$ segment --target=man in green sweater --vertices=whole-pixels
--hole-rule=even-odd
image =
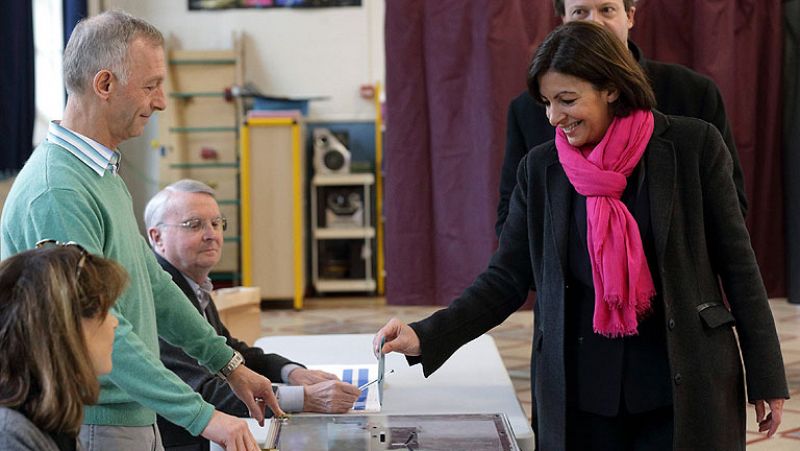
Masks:
[[[119,320],[114,343],[112,373],[101,378],[101,394],[97,405],[87,407],[80,438],[84,450],[163,450],[156,425],[156,413],[193,433],[222,444],[228,450],[259,450],[245,421],[217,411],[160,362],[158,338],[180,347],[211,371],[225,378],[238,397],[247,405],[251,415],[262,422],[266,406],[281,415],[270,381],[242,365],[241,355],[226,345],[157,263],[146,240],[139,233],[128,190],[118,174],[120,155],[115,149],[124,140],[141,134],[152,113],[166,108],[162,84],[166,74],[162,34],[151,25],[122,12],[107,12],[81,22],[75,29],[64,52],[64,80],[69,95],[63,121],[51,123],[47,139],[34,152],[15,180],[0,219],[0,254],[3,258],[33,247],[37,241],[45,238],[78,242],[90,252],[119,261],[130,274],[130,286],[118,300],[113,311]]]

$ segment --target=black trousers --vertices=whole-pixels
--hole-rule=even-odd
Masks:
[[[621,411],[619,415],[612,417],[608,417],[575,410],[568,413],[567,438],[567,449],[571,451],[671,451],[673,443],[673,410],[671,405],[647,412],[634,414]]]

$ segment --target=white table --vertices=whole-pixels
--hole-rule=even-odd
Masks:
[[[392,414],[449,414],[472,413],[504,413],[508,418],[520,449],[524,451],[533,450],[533,433],[526,415],[519,403],[511,381],[493,340],[489,335],[483,335],[460,349],[439,369],[427,379],[422,375],[421,365],[409,367],[404,356],[394,353],[386,355],[386,372],[395,371],[385,377],[384,400],[381,413]],[[371,351],[372,334],[345,335],[270,336],[258,339],[254,345],[268,352],[273,352],[304,364],[367,364],[377,362]]]

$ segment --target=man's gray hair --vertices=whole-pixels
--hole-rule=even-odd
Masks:
[[[173,194],[177,192],[190,193],[202,193],[210,195],[212,198],[216,198],[216,193],[214,189],[202,182],[191,179],[182,179],[167,186],[152,197],[145,207],[144,216],[145,225],[147,229],[155,227],[161,223],[165,212]]]
[[[145,21],[122,11],[108,11],[79,22],[74,29],[64,51],[63,60],[64,82],[68,94],[82,94],[98,72],[104,69],[110,70],[124,86],[129,76],[127,60],[129,45],[137,38],[142,38],[152,45],[164,47],[164,38],[160,31]]]

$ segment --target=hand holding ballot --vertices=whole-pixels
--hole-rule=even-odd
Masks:
[[[396,318],[392,318],[388,323],[379,330],[373,339],[373,351],[377,357],[380,353],[387,354],[391,352],[397,352],[405,355],[416,356],[421,355],[421,350],[420,341],[417,335],[411,327]],[[381,347],[382,339],[384,344]]]

